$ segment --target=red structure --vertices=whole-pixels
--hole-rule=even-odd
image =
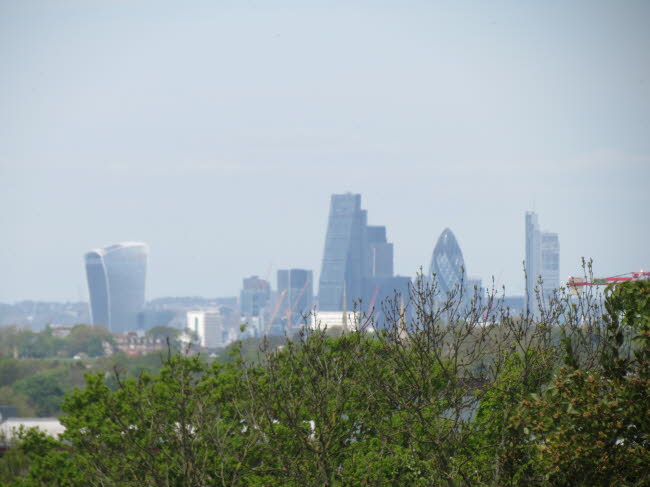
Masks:
[[[590,280],[584,278],[569,276],[567,283],[568,287],[576,289],[585,286],[595,286],[615,284],[619,284],[624,282],[644,280],[650,280],[650,272],[641,270],[637,272],[632,272],[604,278],[593,278]]]

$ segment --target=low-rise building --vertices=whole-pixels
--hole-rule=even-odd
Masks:
[[[114,335],[117,348],[121,351],[130,356],[137,356],[144,355],[166,349],[167,345],[165,340],[161,338],[148,336],[142,333],[134,332],[128,332],[121,334],[116,334]]]
[[[36,428],[48,435],[56,438],[65,432],[65,428],[57,418],[29,418],[9,417],[8,419],[0,418],[0,456],[14,444],[18,431],[25,429]]]
[[[311,315],[311,329],[322,329],[326,328],[330,329],[335,328],[339,328],[348,331],[357,329],[360,325],[359,321],[361,317],[358,312],[346,311],[340,310],[342,311],[317,311]]]

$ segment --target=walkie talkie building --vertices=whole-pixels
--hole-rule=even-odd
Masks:
[[[95,249],[85,254],[85,263],[90,300],[91,314],[91,320],[93,324],[103,326],[113,333],[121,333],[139,328],[138,317],[144,306],[145,298],[145,283],[147,260],[149,250],[147,244],[135,242],[125,242],[99,249]]]

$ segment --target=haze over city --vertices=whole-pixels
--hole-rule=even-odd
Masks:
[[[542,228],[558,232],[561,245],[560,277],[579,272],[580,256],[593,257],[598,275],[611,275],[650,267],[648,222],[650,167],[650,4],[641,2],[575,2],[564,4],[501,2],[488,5],[367,2],[308,5],[298,2],[193,2],[190,7],[168,2],[0,2],[0,215],[0,303],[22,300],[84,301],[89,299],[82,256],[89,249],[127,240],[147,241],[150,249],[146,296],[236,296],[246,275],[274,276],[276,269],[298,267],[320,272],[331,193],[360,192],[371,224],[385,225],[395,249],[395,274],[413,276],[421,265],[427,270],[434,245],[443,228],[450,227],[458,239],[469,273],[488,283],[491,275],[512,294],[523,294],[524,212],[535,209]]]

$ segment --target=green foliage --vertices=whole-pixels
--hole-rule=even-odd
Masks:
[[[218,360],[222,362],[231,362],[241,359],[249,363],[259,363],[263,358],[264,353],[259,349],[263,346],[267,351],[275,349],[280,346],[285,345],[287,341],[285,337],[279,336],[271,336],[263,338],[251,337],[233,343],[225,347],[219,354]]]
[[[177,355],[169,359],[156,378],[144,373],[138,378],[118,379],[119,386],[114,392],[106,386],[101,375],[88,375],[86,389],[76,391],[65,400],[64,409],[67,414],[62,420],[67,429],[64,438],[74,446],[78,457],[77,464],[83,474],[103,485],[172,485],[185,486],[202,485],[219,480],[221,485],[231,485],[239,477],[242,463],[247,458],[246,447],[254,447],[246,438],[236,413],[236,369],[230,365],[207,364],[197,357],[185,357]],[[129,461],[115,461],[122,457]]]
[[[108,384],[114,388],[118,386],[110,376],[116,369],[125,377],[136,377],[146,371],[154,373],[160,370],[163,362],[162,354],[152,354],[136,357],[128,357],[121,352],[112,356],[84,361],[36,359],[15,359],[7,357],[0,357],[0,390],[0,404],[12,405],[18,409],[19,416],[55,416],[60,414],[60,408],[64,395],[76,387],[83,387],[85,383],[84,375],[89,372],[99,372],[104,376],[108,374]]]
[[[105,353],[105,344],[107,344],[111,350],[114,346],[114,340],[112,334],[104,328],[99,326],[83,325],[74,326],[65,340],[65,348],[67,355],[71,357],[80,353],[84,353],[91,357],[103,356]]]
[[[17,414],[18,416],[27,417],[31,417],[36,416],[36,409],[28,396],[15,390],[9,386],[0,387],[0,405],[10,405],[16,408]]]
[[[57,413],[64,396],[64,391],[62,387],[62,378],[60,373],[49,373],[36,375],[17,382],[14,387],[16,391],[28,397],[36,407],[36,414],[39,416],[50,416]]]
[[[519,412],[519,404],[531,394],[539,392],[552,376],[552,360],[542,354],[536,356],[526,357],[513,352],[506,360],[503,368],[497,376],[494,386],[482,396],[473,426],[476,432],[472,435],[473,457],[472,463],[476,464],[477,478],[487,482],[503,483],[505,479],[515,479],[526,478],[530,473],[531,447],[527,443],[528,433],[519,425],[513,427],[513,423]],[[530,368],[533,363],[538,366]],[[486,464],[492,468],[485,469]]]
[[[38,333],[26,330],[18,331],[15,340],[15,345],[18,355],[22,357],[43,358],[56,356],[58,350],[62,349],[62,340],[53,336],[50,329],[48,329]]]
[[[28,472],[30,465],[29,459],[23,451],[19,448],[9,448],[0,459],[0,485],[8,486],[15,482],[18,483]],[[6,442],[6,438],[0,433],[0,444],[4,444]]]
[[[146,331],[147,336],[157,340],[160,340],[164,343],[168,343],[171,348],[177,350],[181,349],[182,345],[179,339],[182,332],[179,329],[171,327],[159,325],[151,328]]]
[[[64,338],[60,338],[53,336],[51,327],[46,327],[42,332],[34,332],[27,330],[22,330],[15,327],[0,327],[0,356],[11,357],[15,355],[22,358],[39,358],[72,357],[80,352],[92,357],[97,357],[105,355],[105,344],[110,349],[114,349],[114,340],[112,334],[103,327],[79,324],[73,327],[68,336]]]
[[[648,481],[648,466],[650,462],[650,451],[648,447],[648,433],[650,429],[650,403],[648,395],[650,382],[633,376],[607,378],[597,373],[563,369],[554,380],[553,384],[542,396],[534,396],[522,402],[521,424],[525,425],[536,451],[535,462],[539,475],[557,485],[634,485],[643,480]]]
[[[77,458],[73,453],[68,445],[61,441],[53,438],[36,429],[21,431],[19,436],[20,440],[18,447],[10,450],[16,470],[21,471],[22,475],[13,477],[13,482],[7,482],[10,487],[80,487],[88,485],[88,478],[84,478],[79,471],[75,462]],[[6,462],[4,458],[0,465]]]
[[[562,369],[543,393],[521,401],[520,413],[514,422],[529,435],[528,442],[535,450],[534,464],[539,476],[554,485],[650,485],[650,393],[650,350],[647,330],[650,322],[650,282],[631,282],[610,288],[606,303],[606,341],[601,349],[599,360],[602,368],[594,370],[583,370],[573,367]],[[625,352],[624,327],[631,329],[633,338],[638,344],[633,356]]]
[[[240,341],[221,356],[223,363],[171,352],[158,369],[151,356],[132,363],[122,355],[99,359],[85,379],[85,387],[67,393],[63,405],[66,432],[60,441],[29,432],[0,464],[0,475],[17,485],[187,486],[206,485],[253,486],[344,486],[649,485],[650,382],[647,283],[631,283],[608,290],[605,316],[594,322],[598,332],[582,330],[580,317],[554,325],[552,320],[502,317],[485,326],[486,310],[470,310],[465,314],[448,302],[439,313],[435,307],[435,295],[420,287],[410,299],[416,310],[407,324],[401,306],[394,307],[386,328],[373,333],[356,331],[333,334],[323,330],[304,330],[289,342]],[[59,395],[52,382],[65,382],[62,363],[29,377],[18,365],[0,362],[0,368],[16,378],[16,388],[31,399]],[[563,309],[560,303],[548,316],[555,321]],[[588,348],[573,341],[586,336]]]

